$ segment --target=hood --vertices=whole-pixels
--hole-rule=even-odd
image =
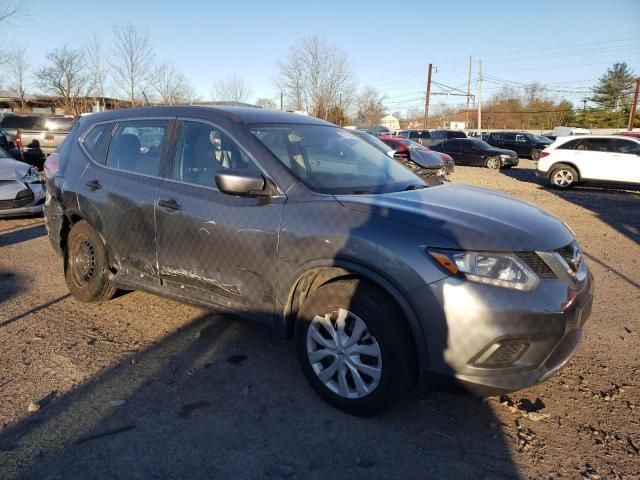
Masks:
[[[508,155],[513,157],[517,157],[517,153],[515,151],[507,149],[491,148],[493,149],[489,150],[482,151],[483,155],[489,154],[490,155],[500,154],[501,155]]]
[[[528,203],[498,192],[463,184],[444,184],[439,186],[417,190],[377,195],[345,195],[336,197],[345,207],[416,226],[448,238],[464,249],[494,251],[520,251],[551,250],[570,244],[575,239],[562,221],[545,210]]]
[[[438,153],[429,150],[417,148],[410,149],[410,154],[411,160],[423,168],[443,168],[444,165]]]
[[[30,165],[23,162],[18,161],[11,158],[0,158],[0,179],[5,180],[9,180],[22,179],[31,167]]]

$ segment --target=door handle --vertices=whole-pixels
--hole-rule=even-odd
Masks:
[[[178,201],[173,198],[165,198],[167,199],[162,199],[158,200],[158,205],[166,210],[170,213],[177,211],[182,210],[182,206],[180,205]]]
[[[98,190],[102,188],[102,186],[98,180],[91,180],[86,182],[85,181],[85,185],[89,191],[94,191]]]

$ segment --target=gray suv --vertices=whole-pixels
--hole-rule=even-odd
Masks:
[[[593,281],[574,235],[562,221],[542,209],[502,194],[466,185],[449,184],[430,186],[379,150],[341,128],[307,116],[251,108],[157,107],[101,113],[85,117],[46,164],[47,180],[46,224],[52,247],[63,257],[66,282],[74,297],[83,302],[108,301],[118,289],[138,289],[265,324],[281,335],[294,338],[301,369],[313,388],[332,405],[357,415],[373,415],[400,400],[419,382],[428,386],[444,376],[474,392],[489,394],[520,389],[549,378],[566,364],[576,350],[592,305]]]

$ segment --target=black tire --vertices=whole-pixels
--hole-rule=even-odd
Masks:
[[[107,251],[101,237],[86,221],[82,220],[73,225],[68,235],[65,253],[65,279],[69,289],[74,298],[85,303],[106,301],[112,298],[116,291],[116,287],[110,276]]]
[[[358,280],[340,280],[322,286],[310,295],[300,310],[297,321],[295,338],[297,355],[303,372],[310,384],[323,399],[333,406],[350,414],[361,416],[370,416],[380,413],[405,397],[416,384],[416,357],[412,337],[400,311],[394,302],[381,290],[369,283]],[[307,345],[309,341],[307,337],[314,318],[329,313],[336,316],[340,308],[348,310],[347,326],[355,316],[363,321],[371,337],[362,336],[362,340],[376,343],[379,347],[381,371],[377,385],[369,393],[358,398],[348,398],[333,391],[319,379],[309,359]],[[347,372],[345,382],[350,382],[351,389],[356,389],[353,373]],[[346,363],[354,358],[348,351],[340,353]],[[356,357],[362,364],[368,359],[365,355]],[[336,373],[334,382],[338,382],[338,371]],[[338,357],[334,357],[329,363],[336,362]],[[348,326],[344,329],[348,334]]]
[[[492,157],[488,157],[485,161],[485,166],[490,169],[498,170],[501,168],[502,164],[500,157],[494,156],[490,156]]]
[[[531,153],[531,159],[535,161],[539,160],[541,152],[541,150],[539,149],[533,149]]]
[[[578,183],[579,179],[579,175],[575,168],[564,164],[560,164],[555,166],[554,166],[549,177],[549,181],[553,187],[560,189],[567,189],[572,187]]]

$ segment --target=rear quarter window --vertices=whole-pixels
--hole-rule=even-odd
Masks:
[[[114,125],[113,123],[97,124],[87,133],[81,141],[85,150],[94,161],[104,165],[106,161],[107,152],[111,133],[113,129]]]

